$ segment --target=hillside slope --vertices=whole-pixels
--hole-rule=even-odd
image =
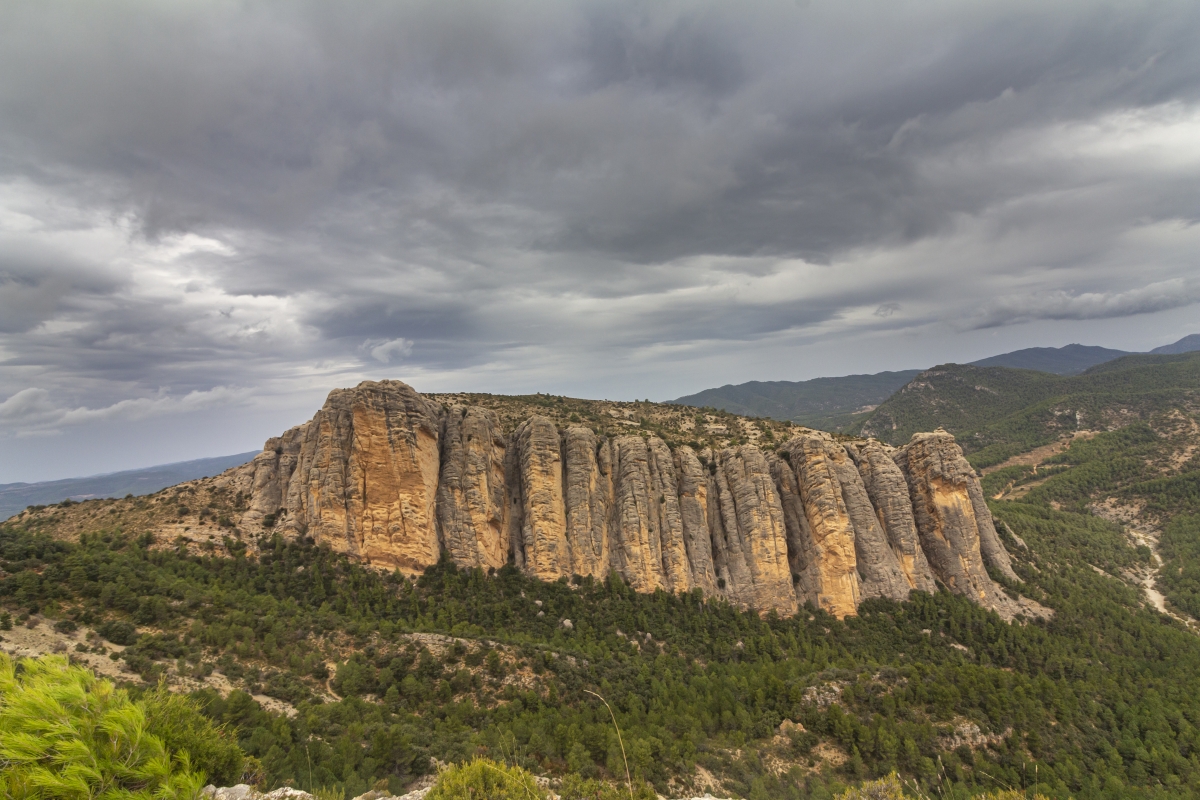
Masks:
[[[1197,351],[1200,351],[1200,334],[1192,334],[1182,338],[1176,342],[1155,348],[1150,351],[1151,354],[1179,354]]]
[[[33,483],[0,484],[0,521],[32,505],[47,505],[69,499],[77,501],[95,498],[134,496],[146,495],[170,486],[199,478],[220,474],[228,469],[246,463],[256,455],[257,451],[233,455],[193,460],[80,478]]]
[[[705,390],[670,402],[679,404],[720,409],[741,415],[791,421],[813,428],[837,432],[855,432],[860,428],[866,414],[920,373],[920,369],[799,381],[757,381]],[[1093,366],[1130,354],[1124,351],[1100,347],[1071,344],[1060,348],[1039,347],[1014,351],[971,362],[972,366],[1034,370],[1059,375],[1076,375]],[[1200,334],[1194,334],[1153,350],[1151,354],[1179,354],[1200,350]]]
[[[887,442],[905,441],[916,431],[942,427],[955,434],[974,466],[987,467],[1014,455],[1083,430],[1110,430],[1174,407],[1192,408],[1200,397],[1200,352],[1178,355],[1130,355],[1093,367],[1079,376],[1062,377],[1031,371],[949,364],[927,370],[878,407],[862,426],[860,433]]]
[[[786,381],[752,382],[715,388],[679,398],[670,402],[679,405],[715,408],[750,417],[764,417],[795,422],[810,427],[825,430],[837,430],[861,417],[918,374],[919,369],[891,372],[822,378],[796,382]]]

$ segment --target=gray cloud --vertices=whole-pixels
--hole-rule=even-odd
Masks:
[[[994,300],[967,319],[967,326],[974,328],[986,328],[1020,323],[1038,319],[1055,320],[1103,319],[1153,313],[1182,307],[1200,302],[1200,279],[1172,279],[1124,291],[1111,292],[1087,292],[1076,294],[1060,291],[1047,293],[1010,296]]]
[[[670,396],[743,378],[796,378],[844,359],[844,373],[945,361],[948,330],[957,346],[996,349],[975,330],[1041,337],[1054,320],[1068,342],[1088,319],[1163,319],[1193,303],[1200,211],[1200,6],[1178,3],[981,3],[969,5],[793,3],[357,3],[352,12],[315,2],[105,4],[52,0],[0,5],[0,399],[0,447],[13,447],[15,433],[94,425],[104,409],[201,419],[185,399],[237,385],[251,394],[268,432],[316,392],[367,377],[402,376],[427,388]],[[906,363],[848,363],[865,351]]]

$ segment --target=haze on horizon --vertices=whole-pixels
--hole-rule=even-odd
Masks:
[[[0,5],[0,482],[45,480],[244,451],[310,416],[331,388],[396,377],[423,391],[547,392],[585,397],[669,399],[723,384],[914,368],[1072,342],[1143,351],[1195,332],[1200,291],[1200,3],[634,2],[108,2],[17,0]]]

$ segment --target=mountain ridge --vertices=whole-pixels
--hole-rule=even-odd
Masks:
[[[904,371],[817,378],[804,381],[754,381],[704,390],[667,402],[715,408],[749,416],[788,420],[824,430],[849,433],[858,430],[867,415],[923,370]],[[1135,353],[1107,348],[1070,344],[1059,348],[1039,347],[1022,349],[970,362],[970,366],[1027,369],[1063,376],[1080,374],[1093,367]],[[1153,350],[1148,354],[1179,354],[1200,350],[1200,334],[1193,334]],[[896,380],[904,375],[908,380]]]
[[[0,484],[0,520],[6,519],[29,506],[56,503],[66,500],[80,500],[104,497],[123,497],[130,494],[137,496],[151,494],[167,487],[198,478],[212,476],[249,461],[258,451],[250,451],[244,453],[190,460],[82,477],[39,482]]]

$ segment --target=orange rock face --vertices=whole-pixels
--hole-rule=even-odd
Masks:
[[[440,466],[440,409],[401,382],[387,381],[332,392],[323,407],[311,421],[270,442],[265,452],[254,460],[254,489],[246,522],[260,521],[270,513],[281,517],[281,530],[311,537],[337,551],[355,555],[372,564],[416,572],[436,562],[441,552],[435,508]]]

